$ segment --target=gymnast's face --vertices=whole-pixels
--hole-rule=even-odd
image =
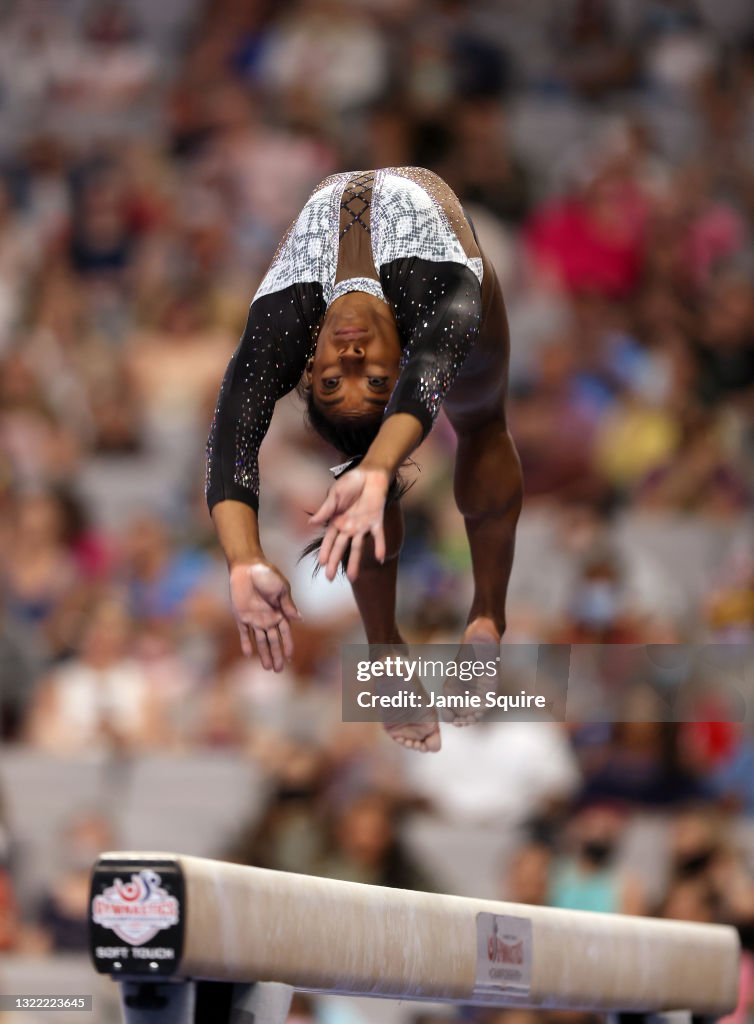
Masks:
[[[329,308],[321,328],[314,357],[310,366],[312,394],[316,405],[326,415],[341,417],[357,417],[378,412],[385,407],[398,378],[401,349],[394,316],[386,304],[366,293],[351,292],[336,300]]]

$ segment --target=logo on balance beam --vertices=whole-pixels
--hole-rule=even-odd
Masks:
[[[90,893],[90,948],[95,967],[99,972],[117,975],[167,975],[175,972],[182,952],[184,930],[185,890],[182,872],[175,861],[148,861],[119,862],[102,860],[95,866]]]

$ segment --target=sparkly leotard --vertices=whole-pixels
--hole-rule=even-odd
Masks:
[[[258,509],[259,493],[258,451],[269,426],[276,401],[295,388],[315,347],[318,329],[331,302],[350,291],[365,291],[388,303],[396,319],[402,348],[400,375],[383,416],[409,412],[421,421],[424,436],[430,431],[441,404],[478,337],[482,316],[483,261],[472,230],[454,193],[437,175],[420,168],[393,168],[336,174],[319,185],[285,235],[255,295],[241,341],[230,362],[222,384],[207,447],[207,498],[210,509],[221,500],[234,499]]]

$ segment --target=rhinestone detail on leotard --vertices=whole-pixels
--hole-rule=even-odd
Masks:
[[[332,289],[328,303],[328,307],[337,299],[348,293],[356,291],[364,292],[370,294],[386,303],[388,301],[385,296],[380,282],[372,278],[366,277],[354,277],[337,283]]]
[[[366,233],[371,233],[371,226],[365,218],[370,207],[374,178],[374,172],[369,171],[355,176],[348,182],[341,199],[340,209],[347,214],[348,219],[340,229],[339,236],[341,241],[348,231],[358,224]]]
[[[279,248],[255,295],[255,299],[297,283],[318,283],[322,285],[326,306],[331,302],[341,238],[339,220],[346,186],[355,182],[366,182],[373,176],[370,210],[372,252],[376,269],[398,258],[412,256],[436,262],[452,261],[469,267],[481,283],[483,274],[481,259],[467,256],[441,203],[429,188],[440,178],[420,168],[387,168],[374,172],[356,171],[333,175],[314,191]]]

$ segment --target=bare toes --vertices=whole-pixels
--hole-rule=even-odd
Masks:
[[[385,726],[386,731],[391,738],[405,748],[421,752],[438,752],[441,747],[441,740],[439,726],[436,720],[431,719],[416,723],[405,723]]]

